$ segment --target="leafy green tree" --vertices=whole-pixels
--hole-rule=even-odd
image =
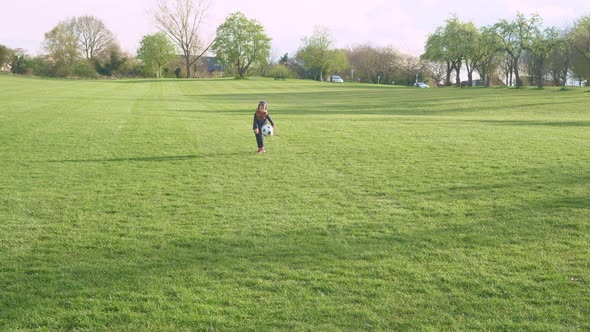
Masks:
[[[446,25],[438,28],[434,34],[430,35],[427,41],[425,53],[421,56],[422,60],[441,62],[445,62],[447,66],[447,74],[446,85],[450,85],[450,77],[453,70],[455,71],[455,82],[460,86],[460,74],[464,59],[469,59],[477,39],[478,32],[472,22],[462,22],[455,16],[453,16],[446,20]],[[468,68],[470,72],[468,75],[473,72],[474,64],[470,62]]]
[[[270,55],[270,43],[271,39],[265,34],[263,26],[254,19],[248,19],[242,12],[237,12],[232,14],[226,19],[224,23],[217,28],[217,35],[215,41],[211,47],[220,63],[233,65],[239,78],[244,78],[252,65],[264,63]]]
[[[1,45],[0,43],[0,66],[1,66],[6,63],[10,62],[14,54],[13,50],[4,45]]]
[[[589,80],[590,76],[590,16],[585,16],[577,21],[568,39],[569,43],[573,49],[572,69],[576,77],[583,77]]]
[[[457,21],[457,25],[455,33],[456,35],[454,40],[455,47],[457,51],[454,58],[463,60],[467,71],[468,85],[472,87],[473,79],[473,73],[481,59],[481,33],[472,22],[463,22]],[[459,75],[456,79],[460,80]]]
[[[519,61],[523,54],[524,50],[523,46],[528,44],[532,39],[533,29],[539,25],[541,20],[538,14],[533,14],[528,20],[522,13],[518,13],[515,20],[509,21],[504,19],[494,25],[493,30],[496,35],[499,39],[503,46],[504,51],[509,54],[512,64],[515,76],[516,86],[521,87],[523,83],[520,77],[519,66]]]
[[[171,60],[175,57],[175,47],[163,32],[144,36],[140,43],[140,47],[137,51],[137,55],[138,59],[142,60],[148,69],[158,77],[161,77],[163,67]]]
[[[578,53],[574,55],[571,64],[571,72],[573,77],[580,81],[586,80],[590,80],[590,66],[585,58]]]
[[[75,62],[76,60],[81,58],[78,41],[78,36],[76,30],[75,20],[70,19],[60,22],[51,30],[45,34],[44,47],[47,52],[49,58],[54,62],[57,67],[67,67]]]
[[[473,48],[476,41],[478,32],[474,25],[470,22],[466,23],[459,20],[456,16],[453,16],[446,20],[446,25],[444,29],[444,41],[449,58],[454,68],[456,76],[455,80],[459,87],[461,84],[460,72],[464,61],[466,61],[470,52]],[[473,70],[471,67],[471,72],[467,72],[470,76]]]
[[[590,16],[585,16],[577,22],[572,34],[571,39],[573,43],[573,46],[577,51],[583,57],[590,63]]]
[[[348,59],[344,50],[338,49],[336,50],[331,50],[329,60],[327,63],[326,72],[331,73],[340,73],[347,69],[349,65]]]
[[[527,52],[527,54],[531,61],[532,74],[534,74],[534,80],[537,84],[537,88],[542,88],[544,84],[544,74],[546,73],[547,65],[547,60],[552,49],[558,46],[562,41],[559,37],[557,29],[553,27],[547,28],[541,31],[540,27],[531,27],[531,38],[523,43],[523,47]]]
[[[555,86],[562,86],[566,84],[570,70],[573,53],[573,48],[570,42],[568,42],[568,37],[569,31],[565,29],[561,29],[558,33],[561,41],[550,51],[548,59],[548,70]]]
[[[480,28],[480,34],[473,54],[476,60],[475,63],[475,67],[479,75],[484,81],[484,86],[489,87],[491,81],[490,77],[502,60],[502,47],[492,28],[488,27]]]
[[[299,49],[296,58],[302,62],[306,70],[309,71],[313,79],[319,80],[323,80],[325,75],[333,61],[331,58],[339,55],[332,50],[333,42],[327,28],[319,26],[314,29],[314,34],[310,37],[305,37],[303,40],[303,46]]]
[[[451,74],[454,67],[454,59],[448,49],[448,46],[445,39],[445,34],[444,27],[438,27],[433,34],[429,35],[425,47],[425,53],[420,56],[421,59],[425,61],[430,61],[440,63],[444,63],[446,66],[446,73],[445,78],[444,85],[451,85]]]

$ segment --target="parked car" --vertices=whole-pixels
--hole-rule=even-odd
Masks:
[[[416,83],[415,82],[414,86],[420,88],[429,88],[429,86],[427,84],[420,82]]]
[[[344,83],[344,81],[341,77],[336,75],[332,75],[330,80],[331,82],[340,83]]]

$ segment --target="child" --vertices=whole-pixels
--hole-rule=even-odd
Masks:
[[[276,128],[274,123],[267,111],[267,104],[264,100],[259,102],[257,109],[254,116],[253,129],[255,134],[258,147],[257,153],[261,153],[265,152],[264,145],[264,138],[261,130],[264,125],[268,122],[272,125],[273,129]]]

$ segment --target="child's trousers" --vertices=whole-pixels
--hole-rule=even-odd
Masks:
[[[255,134],[257,143],[259,149],[263,147],[264,147],[264,138],[262,133],[261,130],[259,134]]]

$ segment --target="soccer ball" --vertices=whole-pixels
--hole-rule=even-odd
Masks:
[[[273,134],[273,129],[270,125],[266,124],[262,127],[262,134],[265,136],[272,136]]]

